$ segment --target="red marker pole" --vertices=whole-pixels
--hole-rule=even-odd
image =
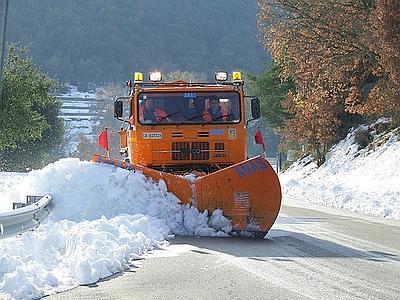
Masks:
[[[106,126],[105,130],[101,131],[98,136],[98,145],[105,150],[107,154],[107,158],[110,158],[108,143],[108,133],[107,128]]]
[[[262,145],[262,150],[261,155],[262,157],[266,157],[265,148],[265,146],[264,141],[260,130],[259,127],[255,135],[255,143],[258,144]]]

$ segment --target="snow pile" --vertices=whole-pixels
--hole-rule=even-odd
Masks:
[[[23,177],[27,175],[23,173],[0,172],[0,195],[1,195],[6,191],[11,188],[18,182],[23,179]],[[11,210],[12,208],[12,201],[6,201],[6,199],[2,199],[2,197],[0,197],[0,213],[6,211]],[[18,201],[13,201],[16,202]]]
[[[0,298],[17,299],[36,298],[81,284],[92,283],[130,267],[132,260],[142,257],[150,250],[165,244],[169,234],[224,236],[231,230],[229,221],[222,215],[222,211],[218,210],[209,218],[206,212],[200,213],[193,207],[180,205],[177,197],[167,191],[164,182],[155,183],[145,178],[143,174],[132,172],[111,166],[79,161],[78,159],[63,159],[40,170],[32,171],[24,176],[11,174],[0,178],[0,203],[9,210],[13,203],[6,203],[8,199],[22,202],[27,194],[43,195],[49,192],[54,197],[54,207],[47,221],[33,232],[28,232],[20,236],[0,240]]]
[[[360,213],[395,219],[400,219],[400,147],[399,134],[396,130],[386,134],[375,137],[374,142],[364,149],[359,150],[359,146],[355,142],[355,133],[360,130],[372,130],[366,126],[361,127],[349,133],[346,138],[333,147],[327,156],[327,161],[319,168],[308,158],[299,161],[280,176],[283,192],[283,202],[290,202],[307,201]]]
[[[110,219],[102,218],[98,220],[90,221],[76,222],[64,220],[59,222],[50,222],[39,227],[37,231],[23,235],[17,238],[9,238],[0,242],[0,297],[22,299],[35,298],[81,284],[91,283],[125,269],[129,267],[132,259],[139,258],[148,250],[160,244],[167,231],[163,231],[158,221],[141,215],[129,216],[120,216]]]

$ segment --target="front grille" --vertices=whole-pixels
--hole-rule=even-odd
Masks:
[[[188,142],[176,142],[172,143],[172,160],[190,160],[190,143]]]
[[[216,142],[214,146],[215,150],[218,151],[223,151],[224,149],[224,143],[222,142]]]
[[[208,160],[209,158],[209,143],[207,142],[192,142],[191,144],[191,148],[192,160]]]
[[[214,145],[214,152],[213,157],[216,158],[226,158],[227,156],[227,154],[225,150],[225,144],[222,142],[216,142]]]
[[[209,142],[172,142],[172,160],[208,160],[210,155],[209,152]]]

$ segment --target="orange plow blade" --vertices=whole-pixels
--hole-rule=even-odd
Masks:
[[[265,233],[269,231],[276,219],[281,205],[281,187],[277,176],[268,161],[261,157],[255,157],[237,164],[198,178],[192,183],[181,176],[176,175],[141,166],[134,165],[116,160],[109,159],[99,155],[94,155],[92,160],[96,162],[111,164],[125,169],[141,171],[147,177],[157,181],[163,179],[167,186],[168,191],[174,194],[180,199],[183,204],[190,203],[201,211],[207,210],[210,214],[216,209],[222,209],[225,217],[231,219],[234,231],[239,231],[260,232]]]
[[[232,220],[233,229],[239,231],[256,231],[266,232],[271,228],[277,217],[281,203],[281,187],[277,176],[268,161],[261,157],[255,157],[240,163],[200,178],[196,182],[196,205],[199,210],[205,210],[212,211],[218,208],[222,209],[224,215]]]

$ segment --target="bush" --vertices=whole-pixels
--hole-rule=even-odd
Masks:
[[[57,156],[58,148],[62,141],[64,129],[62,120],[58,117],[61,105],[61,101],[52,95],[57,84],[55,80],[49,77],[38,67],[34,65],[25,48],[18,45],[11,45],[4,63],[3,74],[3,88],[0,109],[0,171],[22,171],[29,169],[42,167],[53,160],[53,156]]]
[[[356,142],[359,146],[359,149],[363,149],[367,147],[369,143],[373,141],[373,138],[369,131],[366,129],[359,129],[355,134],[354,141],[355,139],[355,144]]]
[[[378,135],[384,133],[385,133],[391,130],[391,126],[390,122],[377,122],[377,123],[373,125],[373,129],[374,129],[376,134]]]

